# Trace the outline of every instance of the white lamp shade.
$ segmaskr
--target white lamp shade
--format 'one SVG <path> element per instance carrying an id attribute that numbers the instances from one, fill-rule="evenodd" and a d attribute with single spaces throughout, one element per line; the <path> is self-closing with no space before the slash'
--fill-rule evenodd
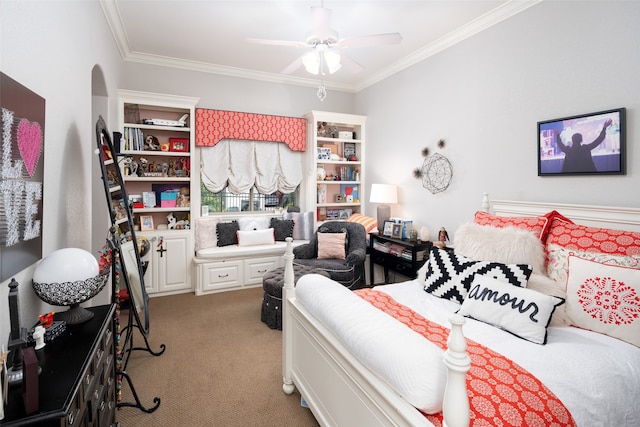
<path id="1" fill-rule="evenodd" d="M 307 72 L 315 75 L 319 74 L 320 62 L 320 58 L 318 52 L 314 51 L 309 52 L 302 57 L 302 62 Z"/>
<path id="2" fill-rule="evenodd" d="M 64 248 L 53 252 L 38 263 L 34 271 L 33 277 L 33 281 L 40 283 L 60 283 L 82 281 L 95 277 L 99 274 L 99 267 L 98 262 L 94 256 L 89 252 L 85 250 L 77 248 Z"/>
<path id="3" fill-rule="evenodd" d="M 340 54 L 334 51 L 326 51 L 324 54 L 324 58 L 330 74 L 337 72 L 341 67 L 341 59 Z"/>
<path id="4" fill-rule="evenodd" d="M 371 192 L 370 197 L 370 202 L 373 203 L 393 204 L 397 203 L 397 186 L 389 184 L 372 184 Z"/>

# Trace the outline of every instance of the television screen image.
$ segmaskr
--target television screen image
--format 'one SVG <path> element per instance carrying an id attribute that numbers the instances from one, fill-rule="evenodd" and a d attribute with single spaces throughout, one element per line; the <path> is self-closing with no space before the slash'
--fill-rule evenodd
<path id="1" fill-rule="evenodd" d="M 625 108 L 538 122 L 538 176 L 553 175 L 616 174 L 625 174 Z"/>

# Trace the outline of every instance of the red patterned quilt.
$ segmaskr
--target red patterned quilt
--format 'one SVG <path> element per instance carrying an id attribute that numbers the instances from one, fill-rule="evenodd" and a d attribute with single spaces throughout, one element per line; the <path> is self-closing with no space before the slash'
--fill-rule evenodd
<path id="1" fill-rule="evenodd" d="M 573 417 L 558 398 L 535 377 L 513 361 L 490 349 L 467 338 L 467 351 L 471 359 L 471 368 L 467 374 L 467 386 L 471 412 L 471 427 L 507 426 L 547 427 L 576 426 Z M 396 302 L 393 298 L 382 292 L 371 289 L 361 289 L 353 292 L 389 315 L 395 318 L 440 347 L 445 351 L 449 329 L 427 319 L 405 306 Z M 442 415 L 424 415 L 436 426 L 442 426 Z"/>

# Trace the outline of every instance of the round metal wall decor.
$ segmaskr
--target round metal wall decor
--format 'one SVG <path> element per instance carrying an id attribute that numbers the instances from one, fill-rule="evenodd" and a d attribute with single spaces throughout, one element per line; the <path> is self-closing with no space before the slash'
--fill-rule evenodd
<path id="1" fill-rule="evenodd" d="M 421 171 L 422 182 L 424 187 L 434 194 L 445 191 L 451 183 L 453 173 L 451 164 L 447 158 L 441 154 L 435 153 L 425 159 L 422 166 Z"/>

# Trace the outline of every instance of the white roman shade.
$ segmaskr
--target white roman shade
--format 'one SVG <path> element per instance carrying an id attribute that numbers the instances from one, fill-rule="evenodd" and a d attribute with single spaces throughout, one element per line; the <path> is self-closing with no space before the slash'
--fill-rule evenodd
<path id="1" fill-rule="evenodd" d="M 286 144 L 275 142 L 252 141 L 223 139 L 214 146 L 200 147 L 201 153 L 201 175 L 203 183 L 208 190 L 214 193 L 220 192 L 226 187 L 235 194 L 246 193 L 255 185 L 259 192 L 263 194 L 270 194 L 277 191 L 287 194 L 295 191 L 302 179 L 303 152 L 293 152 Z"/>

